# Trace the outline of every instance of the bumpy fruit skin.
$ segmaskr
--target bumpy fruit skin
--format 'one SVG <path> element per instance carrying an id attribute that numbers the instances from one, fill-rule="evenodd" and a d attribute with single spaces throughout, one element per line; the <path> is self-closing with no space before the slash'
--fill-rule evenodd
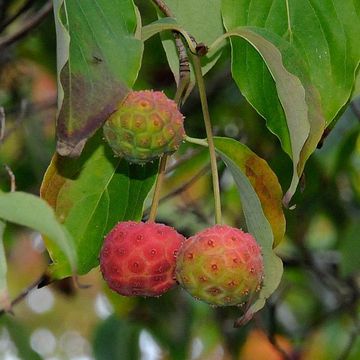
<path id="1" fill-rule="evenodd" d="M 124 157 L 130 162 L 142 164 L 157 158 L 165 153 L 171 153 L 175 151 L 183 140 L 185 136 L 183 121 L 184 117 L 179 111 L 175 102 L 167 97 L 164 93 L 157 91 L 144 90 L 131 92 L 120 105 L 119 109 L 112 114 L 105 123 L 103 128 L 105 137 L 116 155 Z"/>
<path id="2" fill-rule="evenodd" d="M 256 299 L 261 288 L 263 277 L 263 261 L 260 248 L 256 241 L 251 235 L 240 230 L 226 225 L 216 225 L 200 232 L 186 240 L 179 252 L 176 269 L 176 276 L 179 283 L 193 296 L 210 304 L 222 306 L 233 305 L 243 305 Z"/>
<path id="3" fill-rule="evenodd" d="M 175 276 L 176 257 L 179 249 L 185 238 L 173 228 L 162 224 L 150 222 L 145 223 L 139 222 L 128 221 L 119 223 L 106 237 L 100 255 L 100 268 L 104 278 L 111 289 L 125 296 L 159 296 L 171 288 L 176 283 Z"/>

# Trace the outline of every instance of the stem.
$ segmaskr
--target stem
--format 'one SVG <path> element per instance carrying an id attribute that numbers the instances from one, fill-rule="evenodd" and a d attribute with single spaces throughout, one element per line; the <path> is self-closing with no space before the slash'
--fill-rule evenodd
<path id="1" fill-rule="evenodd" d="M 179 108 L 190 82 L 190 67 L 186 49 L 178 33 L 174 32 L 173 33 L 177 50 L 179 58 L 179 81 L 174 100 Z M 164 154 L 160 160 L 158 177 L 157 178 L 154 192 L 148 222 L 154 222 L 156 217 L 158 206 L 159 205 L 161 189 L 165 175 L 166 166 L 168 155 Z M 170 17 L 174 17 L 174 16 L 170 9 L 163 0 L 154 0 L 153 1 L 164 15 Z"/>
<path id="2" fill-rule="evenodd" d="M 180 71 L 180 77 L 176 93 L 174 99 L 174 100 L 178 105 L 179 109 L 183 99 L 190 82 L 190 70 Z M 185 66 L 187 65 L 182 65 L 182 61 L 180 59 L 180 67 L 183 66 L 187 67 Z M 181 43 L 181 39 L 176 39 L 179 40 Z"/>
<path id="3" fill-rule="evenodd" d="M 48 1 L 42 8 L 40 8 L 38 12 L 19 29 L 19 30 L 8 36 L 0 38 L 0 50 L 2 50 L 16 42 L 21 39 L 27 35 L 45 19 L 53 9 L 52 2 Z"/>
<path id="4" fill-rule="evenodd" d="M 160 198 L 161 189 L 163 181 L 165 175 L 165 171 L 167 159 L 168 156 L 165 154 L 161 157 L 160 161 L 158 177 L 157 178 L 154 192 L 148 221 L 150 222 L 154 222 L 156 218 L 157 211 Z"/>
<path id="5" fill-rule="evenodd" d="M 198 87 L 201 103 L 207 137 L 207 141 L 209 149 L 211 169 L 213 185 L 213 189 L 215 205 L 215 220 L 216 224 L 221 224 L 222 220 L 220 191 L 218 174 L 216 156 L 211 125 L 211 123 L 207 100 L 206 93 L 205 84 L 202 73 L 200 60 L 197 55 L 192 55 L 193 64 L 194 68 L 195 76 Z"/>
<path id="6" fill-rule="evenodd" d="M 193 137 L 186 136 L 185 139 L 187 141 L 194 144 L 200 145 L 206 147 L 208 147 L 208 143 L 206 139 L 193 138 Z"/>
<path id="7" fill-rule="evenodd" d="M 158 177 L 157 178 L 154 192 L 151 206 L 150 213 L 148 221 L 150 222 L 154 222 L 156 218 L 157 211 L 160 199 L 160 195 L 163 182 L 165 175 L 166 166 L 168 155 L 164 154 L 160 160 Z M 184 77 L 180 72 L 179 84 L 175 96 L 175 101 L 179 108 L 179 105 L 188 86 L 189 80 L 189 76 L 185 75 Z M 181 65 L 181 59 L 180 62 Z"/>
<path id="8" fill-rule="evenodd" d="M 41 277 L 24 289 L 12 300 L 11 304 L 11 308 L 22 301 L 31 291 L 37 288 L 39 288 L 48 284 L 49 284 L 49 278 L 47 274 L 42 274 Z M 6 311 L 4 310 L 0 310 L 0 317 L 6 313 Z"/>

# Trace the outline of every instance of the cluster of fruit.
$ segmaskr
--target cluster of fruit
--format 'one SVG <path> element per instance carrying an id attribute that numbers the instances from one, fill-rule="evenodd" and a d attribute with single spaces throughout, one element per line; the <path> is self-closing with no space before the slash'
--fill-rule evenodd
<path id="1" fill-rule="evenodd" d="M 122 295 L 129 296 L 160 296 L 178 283 L 194 297 L 213 305 L 243 305 L 256 300 L 262 285 L 264 268 L 261 250 L 253 236 L 238 229 L 225 225 L 216 225 L 202 231 L 187 239 L 173 228 L 160 223 L 127 221 L 119 223 L 106 237 L 100 255 L 100 268 L 104 278 L 110 288 Z M 117 155 L 122 156 L 131 162 L 142 163 L 176 150 L 184 137 L 183 118 L 175 103 L 160 92 L 147 91 L 131 92 L 121 106 L 108 120 L 104 126 L 105 137 Z"/>
<path id="2" fill-rule="evenodd" d="M 251 235 L 240 230 L 226 225 L 216 225 L 206 229 L 187 239 L 170 226 L 152 222 L 138 222 L 129 221 L 120 223 L 106 236 L 100 257 L 100 266 L 103 276 L 110 288 L 122 295 L 129 296 L 160 296 L 174 286 L 177 282 L 194 297 L 213 305 L 243 305 L 256 298 L 261 287 L 263 275 L 263 262 L 260 247 Z"/>

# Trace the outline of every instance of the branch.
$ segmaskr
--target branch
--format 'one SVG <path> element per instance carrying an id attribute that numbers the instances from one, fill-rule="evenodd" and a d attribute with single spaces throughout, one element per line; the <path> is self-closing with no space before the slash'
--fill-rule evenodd
<path id="1" fill-rule="evenodd" d="M 0 145 L 3 142 L 5 134 L 5 112 L 3 107 L 0 107 Z"/>
<path id="2" fill-rule="evenodd" d="M 185 47 L 180 36 L 177 32 L 173 32 L 175 43 L 177 50 L 179 58 L 179 81 L 177 95 L 174 100 L 180 105 L 182 102 L 190 83 L 190 66 L 189 61 Z M 175 17 L 171 10 L 164 1 L 160 0 L 152 0 L 163 14 L 168 17 L 175 18 Z"/>
<path id="3" fill-rule="evenodd" d="M 276 316 L 276 304 L 274 303 L 269 303 L 269 307 L 268 305 L 270 316 L 270 327 L 269 332 L 265 331 L 266 334 L 270 342 L 278 352 L 284 360 L 292 360 L 293 357 L 285 351 L 282 347 L 278 342 L 275 335 L 277 329 Z"/>
<path id="4" fill-rule="evenodd" d="M 165 16 L 174 18 L 174 15 L 171 10 L 164 1 L 160 0 L 153 0 L 153 1 L 157 6 L 159 9 Z"/>
<path id="5" fill-rule="evenodd" d="M 0 25 L 0 33 L 7 27 L 11 24 L 21 15 L 29 9 L 30 9 L 32 5 L 34 2 L 34 0 L 29 0 L 25 2 L 15 14 L 11 16 L 7 19 L 1 24 Z"/>
<path id="6" fill-rule="evenodd" d="M 28 21 L 24 25 L 24 26 L 14 33 L 6 37 L 0 38 L 0 50 L 4 50 L 7 47 L 13 44 L 24 37 L 28 35 L 28 33 L 39 25 L 49 14 L 52 10 L 52 3 L 53 2 L 49 1 Z"/>
<path id="7" fill-rule="evenodd" d="M 202 168 L 202 169 L 186 182 L 182 184 L 182 185 L 160 199 L 161 203 L 167 200 L 180 194 L 185 191 L 190 187 L 196 182 L 210 170 L 210 166 L 208 165 Z"/>
<path id="8" fill-rule="evenodd" d="M 193 150 L 186 153 L 180 157 L 177 158 L 175 163 L 171 165 L 167 166 L 166 173 L 167 174 L 171 172 L 184 163 L 191 159 L 197 155 L 202 151 L 197 149 L 195 150 Z"/>
<path id="9" fill-rule="evenodd" d="M 26 116 L 43 111 L 48 110 L 56 106 L 56 99 L 52 99 L 44 101 L 33 103 L 27 103 L 27 100 L 23 99 L 21 103 L 20 109 L 16 108 L 13 108 L 7 111 L 7 115 L 8 119 L 12 114 L 16 118 L 11 127 L 12 128 L 7 128 L 2 141 L 5 142 L 9 136 L 13 133 L 24 120 L 26 120 Z M 53 121 L 50 117 L 45 119 L 40 119 L 40 121 Z M 0 121 L 1 119 L 1 113 L 0 115 Z M 1 144 L 1 138 L 0 141 Z"/>
<path id="10" fill-rule="evenodd" d="M 360 334 L 360 322 L 358 317 L 356 313 L 353 315 L 355 316 L 354 323 L 354 328 L 351 332 L 350 334 L 350 338 L 348 343 L 341 354 L 340 355 L 337 360 L 346 360 L 349 356 L 352 350 L 354 345 L 355 345 L 356 341 Z"/>
<path id="11" fill-rule="evenodd" d="M 10 167 L 6 164 L 4 165 L 6 172 L 7 170 L 8 175 L 10 179 L 10 192 L 15 192 L 16 188 L 16 179 L 14 174 Z"/>
<path id="12" fill-rule="evenodd" d="M 159 199 L 159 204 L 172 198 L 180 194 L 185 191 L 190 187 L 204 175 L 208 172 L 210 168 L 208 164 L 187 181 L 180 186 L 180 187 L 176 188 L 168 194 L 163 197 Z M 144 211 L 143 216 L 146 217 L 148 216 L 150 209 L 151 208 L 149 208 Z"/>
<path id="13" fill-rule="evenodd" d="M 49 277 L 45 272 L 44 274 L 40 276 L 40 278 L 35 281 L 26 288 L 21 291 L 11 302 L 11 308 L 12 308 L 26 298 L 27 295 L 33 290 L 37 288 L 40 288 L 49 284 Z M 6 313 L 6 311 L 4 310 L 0 310 L 0 317 Z"/>

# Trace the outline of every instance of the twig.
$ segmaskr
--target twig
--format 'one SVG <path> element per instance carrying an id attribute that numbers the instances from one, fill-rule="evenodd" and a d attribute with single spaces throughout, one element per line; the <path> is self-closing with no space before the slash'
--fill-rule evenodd
<path id="1" fill-rule="evenodd" d="M 271 334 L 268 334 L 267 336 L 269 341 L 282 357 L 285 360 L 291 360 L 294 358 L 286 352 L 281 346 L 278 342 L 276 338 L 276 337 Z"/>
<path id="2" fill-rule="evenodd" d="M 359 292 L 358 288 L 353 288 L 353 295 L 350 299 L 345 297 L 341 303 L 335 308 L 327 312 L 322 314 L 306 327 L 302 332 L 301 337 L 306 337 L 309 332 L 313 331 L 320 326 L 325 322 L 332 318 L 336 317 L 345 312 L 353 312 L 353 309 L 357 309 L 358 304 L 360 299 Z"/>
<path id="3" fill-rule="evenodd" d="M 179 58 L 179 86 L 182 90 L 177 92 L 178 98 L 173 99 L 179 104 L 182 104 L 185 95 L 187 90 L 190 83 L 190 66 L 189 61 L 185 47 L 180 36 L 177 32 L 173 32 L 175 43 L 177 50 Z M 175 18 L 175 17 L 171 10 L 164 1 L 160 0 L 152 0 L 163 14 L 168 17 Z"/>
<path id="4" fill-rule="evenodd" d="M 321 268 L 314 259 L 313 255 L 305 245 L 302 241 L 297 243 L 298 249 L 301 251 L 304 265 L 308 265 L 309 270 L 315 275 L 322 284 L 326 287 L 336 296 L 339 301 L 343 300 L 345 293 L 343 290 L 344 287 L 348 293 L 349 287 L 338 279 L 332 276 Z"/>
<path id="5" fill-rule="evenodd" d="M 337 360 L 346 360 L 349 356 L 357 339 L 360 334 L 360 323 L 358 318 L 355 313 L 354 325 L 354 329 L 351 331 L 350 336 L 348 343 L 341 354 L 340 355 Z"/>
<path id="6" fill-rule="evenodd" d="M 34 2 L 34 0 L 29 0 L 25 2 L 15 14 L 11 16 L 7 19 L 1 24 L 0 25 L 0 32 L 1 32 L 12 23 L 21 15 L 29 9 L 30 9 L 32 5 Z"/>
<path id="7" fill-rule="evenodd" d="M 163 13 L 168 17 L 174 17 L 173 13 L 172 12 L 165 2 L 161 0 L 153 0 L 154 4 L 155 3 L 162 13 Z"/>
<path id="8" fill-rule="evenodd" d="M 178 195 L 185 191 L 190 187 L 196 182 L 210 170 L 210 166 L 208 165 L 204 167 L 192 177 L 187 181 L 184 183 L 179 187 L 175 189 L 171 192 L 160 199 L 161 203 L 162 202 L 169 200 L 169 199 Z"/>
<path id="9" fill-rule="evenodd" d="M 5 133 L 5 112 L 3 107 L 0 107 L 0 143 L 2 143 L 4 139 Z"/>
<path id="10" fill-rule="evenodd" d="M 32 103 L 24 105 L 24 100 L 21 104 L 20 111 L 14 108 L 7 111 L 7 119 L 11 115 L 15 114 L 18 112 L 19 114 L 10 129 L 9 127 L 8 127 L 3 139 L 4 143 L 10 135 L 14 132 L 26 117 L 28 115 L 42 111 L 44 111 L 56 106 L 56 99 L 52 99 L 48 101 L 44 101 L 36 103 Z M 41 119 L 43 121 L 51 120 L 51 118 Z"/>
<path id="11" fill-rule="evenodd" d="M 274 303 L 269 303 L 268 309 L 269 307 L 270 321 L 270 327 L 269 332 L 266 332 L 268 339 L 270 342 L 282 357 L 285 360 L 290 360 L 292 359 L 291 355 L 286 352 L 278 342 L 275 335 L 277 329 L 276 322 L 276 304 Z"/>
<path id="12" fill-rule="evenodd" d="M 16 190 L 16 179 L 14 174 L 10 167 L 6 164 L 4 166 L 9 176 L 10 180 L 10 192 L 15 192 Z"/>
<path id="13" fill-rule="evenodd" d="M 203 168 L 187 181 L 180 186 L 180 187 L 176 188 L 168 194 L 164 196 L 159 199 L 159 204 L 172 198 L 180 194 L 185 191 L 190 187 L 204 175 L 208 172 L 210 168 L 209 165 L 208 165 Z M 145 218 L 149 214 L 150 208 L 149 208 L 144 211 L 144 216 Z"/>
<path id="14" fill-rule="evenodd" d="M 0 51 L 7 47 L 11 45 L 24 37 L 32 30 L 40 24 L 49 14 L 52 10 L 52 3 L 53 2 L 49 1 L 27 22 L 16 32 L 6 37 L 0 38 Z"/>
<path id="15" fill-rule="evenodd" d="M 33 113 L 37 113 L 38 112 L 47 110 L 56 106 L 57 105 L 57 101 L 56 96 L 41 101 L 33 102 L 32 102 L 27 99 L 24 99 L 20 101 L 20 105 L 21 106 L 17 105 L 11 107 L 7 107 L 7 112 L 6 110 L 7 117 L 13 116 L 17 116 L 19 114 L 23 114 L 23 116 L 29 115 Z"/>
<path id="16" fill-rule="evenodd" d="M 155 221 L 160 198 L 161 188 L 163 183 L 168 155 L 167 154 L 163 154 L 160 160 L 159 169 L 157 178 L 151 207 L 148 221 L 150 222 L 154 222 Z"/>
<path id="17" fill-rule="evenodd" d="M 11 302 L 11 308 L 12 308 L 26 298 L 26 297 L 32 290 L 45 286 L 49 284 L 49 278 L 48 276 L 45 272 L 40 278 L 35 281 L 26 288 L 21 291 Z M 7 312 L 4 310 L 0 310 L 0 316 L 4 315 Z"/>
<path id="18" fill-rule="evenodd" d="M 360 121 L 360 109 L 358 107 L 355 103 L 356 102 L 352 102 L 351 101 L 350 106 L 353 112 L 359 121 Z"/>
<path id="19" fill-rule="evenodd" d="M 190 159 L 191 159 L 200 153 L 200 150 L 194 150 L 189 152 L 188 152 L 181 156 L 182 157 L 177 158 L 176 162 L 171 165 L 167 166 L 166 172 L 165 173 L 167 174 L 171 172 L 180 166 L 184 163 L 185 163 Z"/>

